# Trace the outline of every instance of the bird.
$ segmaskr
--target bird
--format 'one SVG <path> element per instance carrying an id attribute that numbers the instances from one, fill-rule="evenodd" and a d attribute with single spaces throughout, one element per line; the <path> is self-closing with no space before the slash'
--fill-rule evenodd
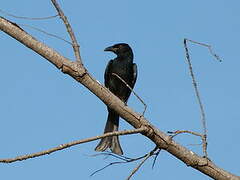
<path id="1" fill-rule="evenodd" d="M 124 43 L 119 43 L 112 46 L 105 48 L 104 51 L 112 52 L 118 56 L 116 58 L 109 61 L 106 67 L 104 75 L 104 82 L 106 87 L 126 104 L 131 93 L 131 88 L 127 87 L 126 83 L 133 89 L 137 79 L 137 65 L 133 61 L 134 56 L 131 48 L 128 44 Z M 120 144 L 118 136 L 108 136 L 110 137 L 105 137 L 101 139 L 98 145 L 96 146 L 95 151 L 104 151 L 108 148 L 115 154 L 122 155 L 123 151 Z M 104 133 L 118 131 L 119 125 L 119 114 L 109 107 L 107 107 L 108 113 L 107 121 L 105 126 Z"/>

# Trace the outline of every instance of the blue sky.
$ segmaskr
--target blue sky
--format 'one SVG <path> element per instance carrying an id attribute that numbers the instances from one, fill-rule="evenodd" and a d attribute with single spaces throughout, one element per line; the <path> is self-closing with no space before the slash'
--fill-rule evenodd
<path id="1" fill-rule="evenodd" d="M 135 57 L 134 61 L 138 64 L 138 78 L 135 89 L 148 106 L 146 116 L 150 122 L 165 132 L 184 129 L 201 132 L 200 115 L 184 55 L 183 38 L 187 38 L 212 45 L 215 52 L 223 59 L 222 63 L 217 62 L 209 53 L 206 48 L 195 45 L 189 45 L 193 65 L 206 113 L 208 133 L 208 148 L 209 158 L 219 166 L 235 174 L 239 174 L 238 156 L 240 145 L 238 141 L 240 124 L 239 97 L 240 87 L 238 81 L 240 63 L 239 59 L 240 1 L 212 0 L 192 1 L 188 0 L 178 1 L 162 1 L 154 0 L 150 1 L 125 0 L 114 2 L 109 0 L 97 1 L 59 1 L 74 30 L 81 47 L 81 54 L 85 65 L 93 76 L 103 83 L 103 75 L 106 64 L 115 55 L 102 51 L 105 47 L 120 42 L 125 42 L 130 44 L 134 51 Z M 71 141 L 101 134 L 105 124 L 107 114 L 105 105 L 82 86 L 69 77 L 63 74 L 52 65 L 37 54 L 28 49 L 5 34 L 1 31 L 0 38 L 2 43 L 1 48 L 0 94 L 1 124 L 0 140 L 1 144 L 0 153 L 0 158 L 8 158 L 43 150 Z M 92 177 L 89 177 L 92 172 L 115 160 L 98 156 L 92 157 L 97 142 L 91 142 L 58 152 L 50 155 L 11 164 L 0 164 L 1 175 L 2 179 L 93 179 L 125 179 L 137 163 L 112 166 Z M 190 179 L 201 180 L 210 178 L 187 166 L 165 151 L 161 152 L 153 170 L 151 169 L 152 159 L 147 161 L 132 179 Z M 55 15 L 55 10 L 48 0 L 37 1 L 26 0 L 18 1 L 10 0 L 1 2 L 1 9 L 8 12 L 19 16 L 40 17 Z M 141 156 L 154 148 L 153 144 L 141 135 L 121 136 L 121 143 L 126 156 L 132 157 Z M 31 25 L 69 40 L 69 38 L 63 25 L 59 18 L 41 21 L 35 21 L 18 19 L 1 14 L 3 16 L 19 24 Z M 21 26 L 29 33 L 70 59 L 74 59 L 72 48 L 69 44 L 27 27 Z M 189 135 L 181 135 L 176 137 L 176 141 L 197 153 L 201 154 L 200 139 Z M 128 104 L 138 112 L 143 111 L 143 105 L 132 95 Z M 126 122 L 121 121 L 121 129 L 132 129 Z"/>

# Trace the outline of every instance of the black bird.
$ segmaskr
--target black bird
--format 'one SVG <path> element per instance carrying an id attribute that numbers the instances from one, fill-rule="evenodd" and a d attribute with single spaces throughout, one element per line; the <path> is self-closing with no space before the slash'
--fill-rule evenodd
<path id="1" fill-rule="evenodd" d="M 110 51 L 116 54 L 118 56 L 114 59 L 109 61 L 104 74 L 105 86 L 114 94 L 118 97 L 126 104 L 131 92 L 131 91 L 119 78 L 114 75 L 114 73 L 120 77 L 132 88 L 134 87 L 137 77 L 137 65 L 133 61 L 133 53 L 131 48 L 128 44 L 120 43 L 106 48 L 104 51 Z M 108 147 L 113 153 L 121 155 L 124 154 L 120 145 L 118 136 L 112 136 L 110 137 L 106 137 L 101 139 L 101 140 L 95 149 L 97 151 L 105 151 Z M 104 131 L 104 133 L 118 131 L 119 123 L 119 115 L 115 111 L 108 107 L 108 116 Z"/>

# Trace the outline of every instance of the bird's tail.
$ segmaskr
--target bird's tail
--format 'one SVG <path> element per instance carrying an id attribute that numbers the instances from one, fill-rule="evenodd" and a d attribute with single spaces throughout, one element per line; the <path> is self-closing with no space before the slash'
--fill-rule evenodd
<path id="1" fill-rule="evenodd" d="M 95 151 L 104 151 L 108 148 L 110 148 L 111 151 L 116 154 L 122 155 L 123 153 L 122 149 L 120 145 L 118 136 L 112 136 L 108 137 L 102 138 L 98 145 L 96 146 Z M 104 133 L 116 131 L 118 131 L 119 121 L 119 115 L 112 110 L 109 109 L 108 117 L 104 131 Z"/>

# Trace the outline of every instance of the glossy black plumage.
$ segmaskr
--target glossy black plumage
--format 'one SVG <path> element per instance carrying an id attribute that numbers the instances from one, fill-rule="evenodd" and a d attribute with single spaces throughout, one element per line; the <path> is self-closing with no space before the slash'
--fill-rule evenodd
<path id="1" fill-rule="evenodd" d="M 132 50 L 128 44 L 123 43 L 119 43 L 109 47 L 104 50 L 113 52 L 118 56 L 114 59 L 109 61 L 104 74 L 105 86 L 113 93 L 117 96 L 124 102 L 126 103 L 131 93 L 131 90 L 117 77 L 112 74 L 114 73 L 121 77 L 125 82 L 133 88 L 135 84 L 137 77 L 137 65 L 133 61 L 133 54 Z M 97 151 L 103 151 L 109 148 L 113 153 L 121 155 L 124 154 L 120 145 L 118 136 L 109 137 L 103 138 L 101 140 L 95 149 Z M 104 131 L 104 133 L 116 131 L 118 130 L 119 122 L 119 115 L 112 109 L 108 108 L 108 116 L 106 125 Z"/>

